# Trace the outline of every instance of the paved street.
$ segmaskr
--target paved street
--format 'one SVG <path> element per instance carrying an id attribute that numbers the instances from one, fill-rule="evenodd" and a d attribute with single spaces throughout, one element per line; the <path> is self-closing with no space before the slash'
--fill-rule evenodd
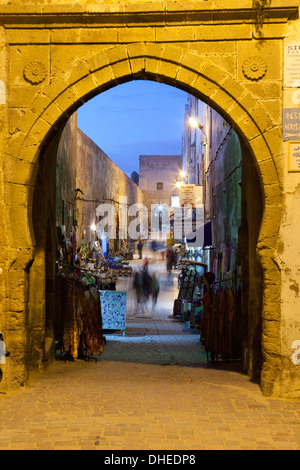
<path id="1" fill-rule="evenodd" d="M 257 384 L 249 381 L 248 377 L 240 372 L 238 365 L 218 364 L 214 366 L 206 363 L 206 355 L 199 341 L 199 333 L 194 333 L 181 323 L 174 321 L 171 316 L 173 299 L 177 292 L 177 275 L 168 280 L 163 263 L 158 262 L 150 267 L 160 274 L 162 291 L 155 311 L 150 307 L 144 312 L 136 312 L 130 278 L 120 280 L 118 290 L 128 289 L 128 312 L 126 336 L 108 335 L 104 352 L 99 362 L 54 362 L 45 373 L 33 376 L 28 386 L 19 392 L 9 393 L 0 392 L 0 449 L 79 450 L 178 450 L 259 449 L 300 449 L 300 401 L 271 399 L 263 397 Z"/>

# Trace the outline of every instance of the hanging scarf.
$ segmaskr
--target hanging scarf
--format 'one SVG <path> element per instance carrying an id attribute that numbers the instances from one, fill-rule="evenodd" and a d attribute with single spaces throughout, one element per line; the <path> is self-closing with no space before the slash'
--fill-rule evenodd
<path id="1" fill-rule="evenodd" d="M 6 349 L 5 344 L 1 339 L 0 341 L 0 364 L 2 364 L 2 365 L 6 364 Z"/>

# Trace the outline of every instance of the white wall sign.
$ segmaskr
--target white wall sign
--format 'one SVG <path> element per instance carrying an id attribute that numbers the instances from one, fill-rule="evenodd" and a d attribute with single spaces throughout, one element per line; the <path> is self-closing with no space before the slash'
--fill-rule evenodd
<path id="1" fill-rule="evenodd" d="M 294 44 L 285 44 L 284 65 L 284 85 L 287 87 L 295 87 L 295 83 L 298 83 L 298 86 L 300 86 L 300 43 Z"/>
<path id="2" fill-rule="evenodd" d="M 0 80 L 0 104 L 6 104 L 6 86 L 4 82 L 5 81 Z"/>
<path id="3" fill-rule="evenodd" d="M 189 184 L 185 184 L 187 185 L 182 185 L 180 188 L 180 205 L 182 206 L 186 204 L 191 204 L 194 206 L 203 204 L 203 186 L 199 185 Z"/>

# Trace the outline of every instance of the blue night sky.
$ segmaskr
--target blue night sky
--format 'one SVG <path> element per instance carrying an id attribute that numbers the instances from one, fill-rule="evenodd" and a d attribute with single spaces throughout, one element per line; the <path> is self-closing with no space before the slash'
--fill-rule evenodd
<path id="1" fill-rule="evenodd" d="M 133 81 L 118 86 L 102 93 L 88 102 L 78 110 L 78 127 L 89 137 L 129 176 L 134 171 L 139 172 L 139 155 L 155 154 L 160 155 L 181 154 L 182 144 L 183 121 L 188 94 L 176 88 L 159 83 L 148 81 Z"/>

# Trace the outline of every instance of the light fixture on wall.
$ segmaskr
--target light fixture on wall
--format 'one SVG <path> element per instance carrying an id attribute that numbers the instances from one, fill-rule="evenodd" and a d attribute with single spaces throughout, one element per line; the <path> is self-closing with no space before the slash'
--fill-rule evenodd
<path id="1" fill-rule="evenodd" d="M 189 117 L 189 121 L 190 125 L 194 128 L 199 128 L 205 136 L 206 140 L 205 145 L 207 144 L 207 136 L 202 125 L 194 118 L 193 117 Z"/>

